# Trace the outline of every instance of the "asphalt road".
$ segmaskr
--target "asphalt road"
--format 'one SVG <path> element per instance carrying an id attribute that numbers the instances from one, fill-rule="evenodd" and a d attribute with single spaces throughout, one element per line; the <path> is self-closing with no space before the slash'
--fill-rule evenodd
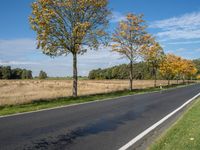
<path id="1" fill-rule="evenodd" d="M 30 150 L 34 149 L 41 150 L 39 149 L 66 150 L 117 150 L 143 131 L 180 106 L 185 102 L 200 92 L 200 85 L 193 85 L 188 87 L 165 91 L 147 94 L 124 97 L 106 101 L 98 102 L 58 109 L 39 112 L 3 118 L 0 118 L 0 150 L 23 150 L 21 149 Z"/>

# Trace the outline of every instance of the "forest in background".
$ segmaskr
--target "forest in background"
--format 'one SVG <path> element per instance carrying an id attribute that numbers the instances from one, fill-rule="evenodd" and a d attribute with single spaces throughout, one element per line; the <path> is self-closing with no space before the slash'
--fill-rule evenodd
<path id="1" fill-rule="evenodd" d="M 92 80 L 97 79 L 129 79 L 129 70 L 130 66 L 127 64 L 123 64 L 119 65 L 103 69 L 100 68 L 98 69 L 91 70 L 89 73 L 88 78 Z M 153 73 L 152 69 L 148 65 L 146 62 L 138 62 L 140 63 L 135 63 L 133 66 L 133 78 L 139 80 L 146 80 L 153 79 Z M 200 74 L 200 59 L 197 59 L 193 60 L 193 64 L 194 62 L 196 69 L 197 67 L 198 73 L 196 74 Z M 166 79 L 160 73 L 159 71 L 158 74 L 158 79 Z"/>

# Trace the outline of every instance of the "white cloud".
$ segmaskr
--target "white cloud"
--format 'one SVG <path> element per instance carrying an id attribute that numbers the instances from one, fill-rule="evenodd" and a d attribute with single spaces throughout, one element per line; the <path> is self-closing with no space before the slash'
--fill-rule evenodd
<path id="1" fill-rule="evenodd" d="M 150 26 L 150 27 L 155 28 L 174 29 L 174 28 L 178 29 L 179 27 L 179 29 L 183 28 L 182 29 L 186 28 L 188 29 L 199 28 L 200 24 L 200 12 L 196 12 L 194 13 L 190 13 L 183 15 L 179 17 L 175 17 L 164 20 L 158 21 L 153 22 Z"/>
<path id="2" fill-rule="evenodd" d="M 162 30 L 156 35 L 162 39 L 196 39 L 200 38 L 200 12 L 193 12 L 195 13 L 190 13 L 177 17 L 175 17 L 163 20 L 155 21 L 151 23 L 149 27 L 151 28 L 155 28 L 160 29 Z"/>
<path id="3" fill-rule="evenodd" d="M 53 59 L 41 53 L 41 51 L 36 49 L 36 41 L 32 39 L 17 39 L 13 40 L 0 40 L 0 65 L 9 65 L 15 68 L 17 67 L 30 69 L 32 70 L 34 75 L 38 74 L 40 70 L 44 70 L 51 76 L 63 76 L 72 75 L 72 57 L 71 55 L 64 57 L 59 57 L 53 58 Z M 116 53 L 111 52 L 111 48 L 107 47 L 102 47 L 97 51 L 92 51 L 88 50 L 88 52 L 83 55 L 78 56 L 78 61 L 79 75 L 87 75 L 91 69 L 102 68 L 108 67 L 111 65 L 115 65 L 126 62 L 123 60 L 119 59 L 120 56 Z"/>
<path id="4" fill-rule="evenodd" d="M 36 41 L 32 39 L 13 39 L 11 40 L 0 40 L 0 56 L 1 60 L 3 56 L 4 60 L 6 58 L 17 58 L 15 59 L 23 58 L 27 56 L 33 54 L 31 53 L 38 54 L 40 53 L 40 51 L 36 49 Z"/>
<path id="5" fill-rule="evenodd" d="M 193 41 L 185 41 L 171 42 L 165 44 L 175 45 L 182 44 L 180 45 L 185 44 L 199 44 L 200 42 L 200 41 L 195 41 L 191 40 Z"/>
<path id="6" fill-rule="evenodd" d="M 39 64 L 37 62 L 33 62 L 23 61 L 1 61 L 0 59 L 0 65 L 34 65 Z"/>
<path id="7" fill-rule="evenodd" d="M 182 30 L 178 30 L 174 29 L 172 30 L 160 32 L 156 35 L 160 38 L 167 38 L 171 40 L 180 39 L 188 39 L 186 40 L 191 39 L 196 39 L 200 38 L 200 29 L 198 30 L 193 30 L 195 31 L 191 30 L 184 29 Z"/>
<path id="8" fill-rule="evenodd" d="M 8 49 L 11 52 L 9 53 L 16 52 L 14 53 L 21 52 L 28 52 L 33 50 L 34 48 L 35 50 L 36 45 L 36 41 L 31 39 L 15 39 L 11 40 L 0 40 L 0 52 L 3 53 L 5 52 L 5 54 Z"/>
<path id="9" fill-rule="evenodd" d="M 187 59 L 195 59 L 199 58 L 199 54 L 200 50 L 199 48 L 190 48 L 192 49 L 184 48 L 178 48 L 176 49 L 172 49 L 174 50 L 170 49 L 165 51 L 167 53 L 171 53 L 175 54 L 179 56 L 181 56 Z"/>

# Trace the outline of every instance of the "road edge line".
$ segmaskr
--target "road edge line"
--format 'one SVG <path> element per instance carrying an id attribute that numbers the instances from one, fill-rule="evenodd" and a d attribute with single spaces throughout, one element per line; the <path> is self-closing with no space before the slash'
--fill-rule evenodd
<path id="1" fill-rule="evenodd" d="M 117 150 L 126 150 L 132 146 L 137 142 L 142 139 L 142 138 L 148 134 L 157 127 L 163 123 L 175 114 L 186 106 L 190 103 L 196 99 L 200 96 L 200 93 L 197 94 L 197 95 L 190 99 L 182 105 L 166 116 L 151 126 L 142 132 L 126 144 Z"/>

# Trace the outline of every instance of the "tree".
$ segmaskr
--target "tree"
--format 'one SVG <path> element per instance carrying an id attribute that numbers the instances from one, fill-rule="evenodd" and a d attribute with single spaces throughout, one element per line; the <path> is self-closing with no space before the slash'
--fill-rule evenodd
<path id="1" fill-rule="evenodd" d="M 31 70 L 27 70 L 27 79 L 33 79 L 32 72 Z"/>
<path id="2" fill-rule="evenodd" d="M 9 66 L 5 66 L 7 67 L 2 67 L 1 71 L 2 69 L 2 79 L 11 79 L 11 67 Z"/>
<path id="3" fill-rule="evenodd" d="M 193 61 L 181 58 L 181 57 L 172 54 L 168 54 L 165 58 L 160 67 L 160 72 L 165 78 L 169 80 L 172 79 L 176 77 L 178 84 L 178 79 L 182 79 L 183 81 L 184 84 L 187 78 L 188 80 L 192 78 L 193 77 L 195 77 L 198 71 L 193 62 Z"/>
<path id="4" fill-rule="evenodd" d="M 183 81 L 184 83 L 185 81 L 185 79 L 190 79 L 196 75 L 198 71 L 197 68 L 196 68 L 194 63 L 190 60 L 182 59 L 182 65 L 180 66 L 181 70 L 180 73 L 182 77 Z"/>
<path id="5" fill-rule="evenodd" d="M 2 66 L 0 66 L 0 79 L 2 79 Z"/>
<path id="6" fill-rule="evenodd" d="M 12 69 L 12 77 L 10 78 L 15 79 L 22 79 L 22 74 L 23 70 L 19 68 L 15 68 L 17 69 Z"/>
<path id="7" fill-rule="evenodd" d="M 160 64 L 163 60 L 164 56 L 164 52 L 162 48 L 158 42 L 156 42 L 154 38 L 152 38 L 149 34 L 149 39 L 147 43 L 146 44 L 142 46 L 141 50 L 141 54 L 143 57 L 143 58 L 147 63 L 150 68 L 152 68 L 152 74 L 154 77 L 154 87 L 158 86 L 157 85 L 157 71 L 160 65 Z"/>
<path id="8" fill-rule="evenodd" d="M 164 59 L 160 65 L 159 70 L 161 74 L 164 78 L 168 80 L 168 85 L 170 84 L 170 80 L 174 78 L 177 74 L 176 68 L 177 69 L 176 63 L 177 59 L 177 56 L 176 56 L 172 54 L 167 54 L 164 58 Z"/>
<path id="9" fill-rule="evenodd" d="M 119 65 L 111 67 L 104 69 L 91 70 L 88 77 L 90 79 L 129 79 L 129 71 L 130 65 L 124 64 L 120 64 L 122 65 Z M 133 65 L 133 70 L 135 70 L 137 71 L 134 71 L 133 76 L 134 79 L 152 79 L 151 76 L 150 72 L 146 63 L 144 62 L 138 62 Z M 159 75 L 158 77 L 160 77 Z"/>
<path id="10" fill-rule="evenodd" d="M 200 59 L 197 59 L 193 60 L 193 62 L 194 63 L 196 68 L 197 68 L 198 72 L 199 75 L 200 73 Z"/>
<path id="11" fill-rule="evenodd" d="M 90 70 L 88 77 L 89 79 L 94 80 L 96 77 L 96 73 L 95 75 L 96 71 L 97 70 L 92 70 L 91 72 Z"/>
<path id="12" fill-rule="evenodd" d="M 21 79 L 32 79 L 33 78 L 32 75 L 32 71 L 24 69 L 23 69 L 21 77 Z"/>
<path id="13" fill-rule="evenodd" d="M 48 77 L 46 72 L 45 72 L 41 70 L 39 74 L 39 79 L 46 79 Z"/>
<path id="14" fill-rule="evenodd" d="M 197 80 L 200 80 L 200 76 L 199 73 L 196 77 Z"/>
<path id="15" fill-rule="evenodd" d="M 130 90 L 134 89 L 133 88 L 132 81 L 133 83 L 133 64 L 137 59 L 139 55 L 139 51 L 146 38 L 145 37 L 146 33 L 145 31 L 146 27 L 144 23 L 143 16 L 143 15 L 128 14 L 125 21 L 121 21 L 119 24 L 119 25 L 115 31 L 112 38 L 114 44 L 112 44 L 112 51 L 117 52 L 130 61 Z"/>
<path id="16" fill-rule="evenodd" d="M 27 79 L 27 71 L 24 69 L 23 69 L 21 77 L 21 79 Z"/>
<path id="17" fill-rule="evenodd" d="M 109 1 L 105 0 L 45 0 L 36 0 L 32 5 L 32 14 L 30 17 L 30 21 L 32 28 L 37 34 L 38 48 L 41 48 L 44 54 L 51 56 L 55 56 L 72 54 L 73 58 L 73 96 L 77 97 L 77 54 L 83 54 L 88 50 L 85 48 L 97 49 L 101 43 L 104 43 L 106 35 L 106 28 L 108 24 L 108 17 L 110 13 L 107 7 Z"/>

